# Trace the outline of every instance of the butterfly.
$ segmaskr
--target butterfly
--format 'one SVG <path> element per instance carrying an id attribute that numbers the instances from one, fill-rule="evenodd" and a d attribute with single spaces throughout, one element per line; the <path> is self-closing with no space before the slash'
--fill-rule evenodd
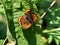
<path id="1" fill-rule="evenodd" d="M 25 15 L 19 16 L 18 18 L 18 22 L 22 27 L 23 29 L 27 29 L 37 20 L 37 16 L 32 10 L 28 9 L 25 11 Z"/>

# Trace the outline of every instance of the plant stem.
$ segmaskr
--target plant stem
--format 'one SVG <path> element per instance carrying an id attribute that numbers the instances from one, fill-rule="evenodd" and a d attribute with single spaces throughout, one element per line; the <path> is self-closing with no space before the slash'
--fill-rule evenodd
<path id="1" fill-rule="evenodd" d="M 47 12 L 56 2 L 56 0 L 54 0 L 44 13 L 42 14 L 41 19 L 43 19 Z"/>
<path id="2" fill-rule="evenodd" d="M 56 31 L 60 31 L 60 28 L 55 28 L 57 29 L 45 30 L 44 29 L 43 33 L 53 32 Z"/>
<path id="3" fill-rule="evenodd" d="M 4 45 L 7 39 L 7 37 L 6 37 L 2 45 Z"/>

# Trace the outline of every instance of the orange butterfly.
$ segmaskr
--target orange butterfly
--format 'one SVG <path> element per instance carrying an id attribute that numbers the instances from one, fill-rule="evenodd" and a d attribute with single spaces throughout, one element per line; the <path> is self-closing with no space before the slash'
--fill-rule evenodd
<path id="1" fill-rule="evenodd" d="M 20 16 L 18 19 L 18 23 L 21 24 L 21 25 L 23 29 L 27 29 L 37 20 L 37 16 L 34 12 L 29 9 L 27 10 L 26 11 L 24 16 Z"/>

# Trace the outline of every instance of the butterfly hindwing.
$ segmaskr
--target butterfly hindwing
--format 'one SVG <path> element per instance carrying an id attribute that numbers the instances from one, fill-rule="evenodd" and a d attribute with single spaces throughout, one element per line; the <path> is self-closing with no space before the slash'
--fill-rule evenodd
<path id="1" fill-rule="evenodd" d="M 30 21 L 29 23 L 28 20 L 26 18 L 25 19 L 23 15 L 21 18 L 20 16 L 18 21 L 20 25 L 21 23 L 22 28 L 24 29 L 28 29 L 31 25 Z"/>

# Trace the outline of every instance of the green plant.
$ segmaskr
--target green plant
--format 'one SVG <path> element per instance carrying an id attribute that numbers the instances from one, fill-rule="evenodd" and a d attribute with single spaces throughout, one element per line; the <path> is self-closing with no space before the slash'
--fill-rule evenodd
<path id="1" fill-rule="evenodd" d="M 59 45 L 60 41 L 60 9 L 58 1 L 57 0 L 57 4 L 56 2 L 55 5 L 53 7 L 49 7 L 51 4 L 53 1 L 54 0 L 0 0 L 0 12 L 1 16 L 0 17 L 3 15 L 5 17 L 1 18 L 1 19 L 0 23 L 1 21 L 4 22 L 6 24 L 5 28 L 1 30 L 5 30 L 4 29 L 8 31 L 4 31 L 8 34 L 4 36 L 6 36 L 6 38 L 0 40 L 0 45 L 2 45 L 3 42 L 3 45 L 11 42 L 14 43 L 12 45 L 14 44 L 19 45 L 55 45 L 54 43 L 56 43 L 56 45 L 58 45 Z M 37 14 L 38 18 L 36 22 L 32 24 L 32 26 L 28 29 L 25 30 L 20 27 L 22 26 L 18 24 L 18 17 L 22 15 L 24 15 L 26 9 L 30 9 L 30 8 Z M 45 11 L 46 13 L 43 17 L 42 15 Z M 47 10 L 48 6 L 49 8 L 49 11 L 48 8 Z M 6 21 L 4 21 L 5 18 Z M 7 38 L 8 41 L 6 41 Z M 44 18 L 41 18 L 42 17 Z M 51 43 L 52 41 L 52 44 Z"/>

